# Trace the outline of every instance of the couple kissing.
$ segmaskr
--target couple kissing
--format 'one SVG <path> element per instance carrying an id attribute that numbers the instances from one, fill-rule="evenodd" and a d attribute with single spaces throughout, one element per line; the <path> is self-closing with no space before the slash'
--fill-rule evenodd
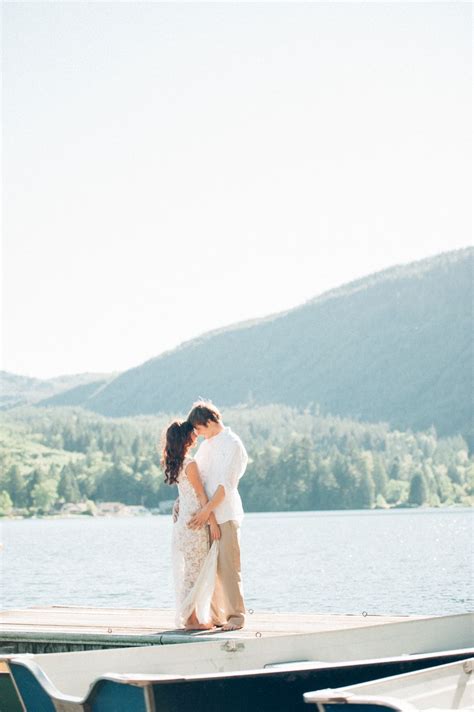
<path id="1" fill-rule="evenodd" d="M 186 420 L 172 422 L 166 431 L 162 462 L 166 483 L 177 486 L 179 495 L 173 511 L 172 560 L 176 599 L 176 626 L 191 630 L 208 630 L 218 626 L 227 631 L 238 630 L 244 626 L 245 618 L 240 559 L 240 528 L 243 517 L 243 511 L 238 485 L 247 465 L 248 457 L 240 438 L 224 425 L 220 412 L 210 401 L 198 401 L 193 406 Z M 205 438 L 194 456 L 190 454 L 199 436 Z"/>

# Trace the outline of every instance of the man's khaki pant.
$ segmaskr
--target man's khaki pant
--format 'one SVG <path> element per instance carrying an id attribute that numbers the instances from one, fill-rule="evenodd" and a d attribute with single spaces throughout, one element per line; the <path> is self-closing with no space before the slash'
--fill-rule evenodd
<path id="1" fill-rule="evenodd" d="M 245 608 L 241 577 L 240 544 L 240 527 L 237 521 L 232 520 L 219 524 L 221 531 L 221 537 L 219 543 L 219 549 L 216 584 L 211 606 L 214 624 L 229 624 L 243 626 L 245 621 Z"/>

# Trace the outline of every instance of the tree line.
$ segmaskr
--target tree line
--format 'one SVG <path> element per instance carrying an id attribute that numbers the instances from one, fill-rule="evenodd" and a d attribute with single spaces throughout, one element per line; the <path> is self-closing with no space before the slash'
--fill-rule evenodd
<path id="1" fill-rule="evenodd" d="M 225 421 L 240 435 L 249 453 L 249 465 L 239 487 L 246 511 L 271 511 L 353 509 L 394 506 L 447 505 L 458 504 L 470 506 L 474 503 L 474 463 L 462 436 L 439 438 L 434 430 L 418 432 L 392 430 L 384 423 L 370 424 L 342 418 L 321 415 L 317 407 L 300 410 L 285 406 L 274 405 L 255 408 L 234 408 L 224 412 Z M 2 414 L 0 418 L 0 513 L 44 514 L 56 511 L 64 504 L 81 502 L 94 503 L 111 501 L 154 508 L 162 501 L 174 498 L 176 490 L 165 484 L 160 466 L 161 433 L 173 416 L 169 415 L 111 419 L 77 408 L 24 408 Z"/>

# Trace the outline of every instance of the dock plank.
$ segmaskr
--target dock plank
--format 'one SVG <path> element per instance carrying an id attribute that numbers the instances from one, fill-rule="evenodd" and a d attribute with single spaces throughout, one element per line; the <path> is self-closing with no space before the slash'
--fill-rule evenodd
<path id="1" fill-rule="evenodd" d="M 104 608 L 92 608 L 68 606 L 52 606 L 0 611 L 0 620 L 1 632 L 11 634 L 46 633 L 123 636 L 145 636 L 162 635 L 168 633 L 180 633 L 174 626 L 174 610 L 147 608 L 124 609 Z M 308 614 L 263 612 L 256 612 L 247 616 L 247 622 L 244 630 L 232 632 L 231 637 L 249 638 L 258 635 L 273 636 L 334 630 L 379 625 L 419 617 L 417 616 Z M 230 634 L 218 630 L 211 635 L 218 638 L 229 638 Z M 202 636 L 202 632 L 196 633 L 181 633 L 183 635 Z"/>

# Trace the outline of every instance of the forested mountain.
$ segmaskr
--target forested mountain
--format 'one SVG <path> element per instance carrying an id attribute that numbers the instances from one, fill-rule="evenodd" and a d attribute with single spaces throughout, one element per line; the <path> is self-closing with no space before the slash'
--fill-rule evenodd
<path id="1" fill-rule="evenodd" d="M 39 406 L 69 406 L 80 405 L 96 393 L 110 381 L 110 378 L 103 378 L 98 380 L 93 380 L 89 382 L 81 384 L 67 390 L 58 393 L 48 398 L 43 400 L 38 403 Z"/>
<path id="2" fill-rule="evenodd" d="M 472 285 L 474 249 L 466 248 L 405 266 L 395 267 L 324 294 L 293 310 L 264 319 L 237 325 L 204 335 L 121 374 L 84 401 L 84 407 L 106 415 L 119 416 L 186 410 L 197 396 L 208 397 L 221 406 L 280 403 L 298 407 L 317 403 L 323 412 L 374 422 L 386 421 L 396 428 L 422 430 L 434 425 L 440 434 L 461 433 L 472 441 L 471 389 L 472 385 Z"/>
<path id="3" fill-rule="evenodd" d="M 11 373 L 4 371 L 0 371 L 0 409 L 6 409 L 34 403 L 44 400 L 49 404 L 57 404 L 56 398 L 63 393 L 65 398 L 61 400 L 61 404 L 72 405 L 82 401 L 102 384 L 106 383 L 114 374 L 110 375 L 87 373 L 60 376 L 49 379 L 39 379 Z M 78 399 L 74 399 L 72 392 L 79 388 L 80 395 Z M 94 387 L 89 386 L 94 383 Z"/>

